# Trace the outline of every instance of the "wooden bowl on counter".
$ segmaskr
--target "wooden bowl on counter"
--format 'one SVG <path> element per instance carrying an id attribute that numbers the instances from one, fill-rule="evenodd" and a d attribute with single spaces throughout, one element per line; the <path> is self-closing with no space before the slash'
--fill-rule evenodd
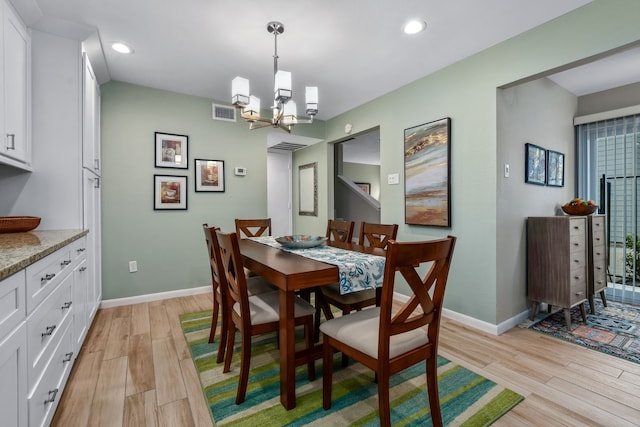
<path id="1" fill-rule="evenodd" d="M 595 212 L 598 206 L 594 205 L 563 205 L 561 207 L 564 212 L 569 215 L 584 216 L 589 215 Z"/>
<path id="2" fill-rule="evenodd" d="M 8 216 L 6 217 L 0 217 L 0 233 L 13 233 L 30 231 L 38 227 L 41 221 L 41 217 L 23 216 Z"/>

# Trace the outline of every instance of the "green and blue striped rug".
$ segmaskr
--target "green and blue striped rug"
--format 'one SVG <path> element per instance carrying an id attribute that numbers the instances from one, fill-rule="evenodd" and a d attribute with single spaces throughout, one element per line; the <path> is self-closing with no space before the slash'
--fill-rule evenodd
<path id="1" fill-rule="evenodd" d="M 206 311 L 180 316 L 181 323 L 215 425 L 248 426 L 373 426 L 379 425 L 377 407 L 377 386 L 373 381 L 373 372 L 353 361 L 346 369 L 340 366 L 340 356 L 336 354 L 332 408 L 326 412 L 322 407 L 322 360 L 316 362 L 317 380 L 308 382 L 305 365 L 298 368 L 296 378 L 297 406 L 292 410 L 286 411 L 279 401 L 279 372 L 278 351 L 274 333 L 255 337 L 246 401 L 240 405 L 235 404 L 240 352 L 236 346 L 231 372 L 222 374 L 222 365 L 215 362 L 219 339 L 212 344 L 207 343 L 212 312 Z M 483 426 L 490 424 L 523 400 L 522 396 L 439 356 L 438 361 L 439 391 L 444 425 Z M 391 377 L 392 424 L 399 426 L 431 426 L 426 386 L 424 362 Z"/>

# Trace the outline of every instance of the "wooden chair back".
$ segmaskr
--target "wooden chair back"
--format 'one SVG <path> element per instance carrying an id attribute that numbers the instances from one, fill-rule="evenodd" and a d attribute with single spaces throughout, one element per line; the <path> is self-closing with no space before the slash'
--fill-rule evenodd
<path id="1" fill-rule="evenodd" d="M 219 244 L 223 273 L 226 279 L 227 289 L 227 296 L 231 308 L 236 302 L 240 308 L 239 312 L 243 324 L 248 330 L 251 326 L 246 278 L 244 271 L 243 263 L 239 248 L 238 237 L 236 232 L 226 233 L 219 230 L 215 232 Z"/>
<path id="2" fill-rule="evenodd" d="M 360 226 L 359 235 L 359 244 L 361 245 L 375 247 L 383 249 L 386 249 L 389 241 L 396 239 L 398 228 L 398 224 L 382 224 L 362 222 Z"/>
<path id="3" fill-rule="evenodd" d="M 218 242 L 215 236 L 216 231 L 221 229 L 217 227 L 209 227 L 207 223 L 203 224 L 203 229 L 208 250 L 212 277 L 212 284 L 215 291 L 220 292 L 220 281 L 225 279 L 224 277 L 220 278 L 220 273 L 223 272 Z"/>
<path id="4" fill-rule="evenodd" d="M 236 234 L 238 238 L 248 237 L 271 236 L 271 218 L 266 218 L 264 219 L 235 219 Z"/>
<path id="5" fill-rule="evenodd" d="M 353 237 L 354 223 L 353 221 L 338 221 L 329 219 L 327 228 L 326 235 L 329 241 L 334 241 L 351 243 L 352 237 Z"/>
<path id="6" fill-rule="evenodd" d="M 456 239 L 453 235 L 446 238 L 421 242 L 405 242 L 401 243 L 391 240 L 388 245 L 380 309 L 380 330 L 378 352 L 378 361 L 388 360 L 390 340 L 391 336 L 399 334 L 428 325 L 427 332 L 432 355 L 436 355 L 442 306 L 449 271 Z M 393 296 L 396 272 L 400 272 L 413 294 L 405 304 L 392 316 Z M 417 268 L 423 263 L 431 263 L 431 267 L 424 277 L 420 277 Z M 407 367 L 416 362 L 409 361 Z"/>

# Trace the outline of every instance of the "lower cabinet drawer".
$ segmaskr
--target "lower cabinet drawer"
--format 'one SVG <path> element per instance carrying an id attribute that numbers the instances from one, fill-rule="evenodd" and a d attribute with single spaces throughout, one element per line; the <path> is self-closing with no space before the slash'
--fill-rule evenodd
<path id="1" fill-rule="evenodd" d="M 27 279 L 26 308 L 28 314 L 32 312 L 56 287 L 72 270 L 71 245 L 67 245 L 26 268 Z"/>
<path id="2" fill-rule="evenodd" d="M 47 298 L 38 309 L 27 320 L 28 352 L 28 361 L 29 373 L 28 378 L 29 390 L 31 390 L 42 374 L 51 356 L 52 349 L 57 345 L 64 331 L 72 322 L 72 293 L 73 275 L 69 275 L 64 280 Z"/>
<path id="3" fill-rule="evenodd" d="M 73 328 L 70 327 L 71 323 L 67 321 L 66 328 L 62 334 L 62 338 L 55 349 L 45 368 L 44 373 L 34 389 L 31 392 L 28 397 L 29 425 L 31 427 L 48 426 L 50 423 L 62 394 L 63 388 L 69 375 L 73 362 L 75 356 L 73 352 L 74 347 L 73 332 Z"/>
<path id="4" fill-rule="evenodd" d="M 25 317 L 25 273 L 22 269 L 21 271 L 12 275 L 5 279 L 0 281 L 0 338 L 6 335 L 18 325 Z"/>

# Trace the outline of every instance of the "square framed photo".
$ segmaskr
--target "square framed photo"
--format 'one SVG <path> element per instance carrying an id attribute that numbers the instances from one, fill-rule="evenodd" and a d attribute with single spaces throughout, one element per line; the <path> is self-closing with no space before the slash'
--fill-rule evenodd
<path id="1" fill-rule="evenodd" d="M 219 160 L 195 159 L 195 192 L 225 192 L 225 180 L 224 161 Z"/>
<path id="2" fill-rule="evenodd" d="M 169 168 L 188 169 L 188 136 L 184 135 L 172 134 L 159 132 L 155 132 L 155 167 L 162 168 Z"/>
<path id="3" fill-rule="evenodd" d="M 154 210 L 187 210 L 187 195 L 188 191 L 187 182 L 187 176 L 154 175 Z"/>
<path id="4" fill-rule="evenodd" d="M 527 143 L 525 145 L 525 182 L 538 185 L 546 185 L 546 150 L 543 148 L 533 144 Z"/>
<path id="5" fill-rule="evenodd" d="M 355 182 L 355 184 L 359 187 L 366 193 L 370 195 L 371 192 L 370 191 L 371 184 L 369 183 L 359 182 Z"/>
<path id="6" fill-rule="evenodd" d="M 564 154 L 556 151 L 551 150 L 547 150 L 547 186 L 564 187 Z"/>

